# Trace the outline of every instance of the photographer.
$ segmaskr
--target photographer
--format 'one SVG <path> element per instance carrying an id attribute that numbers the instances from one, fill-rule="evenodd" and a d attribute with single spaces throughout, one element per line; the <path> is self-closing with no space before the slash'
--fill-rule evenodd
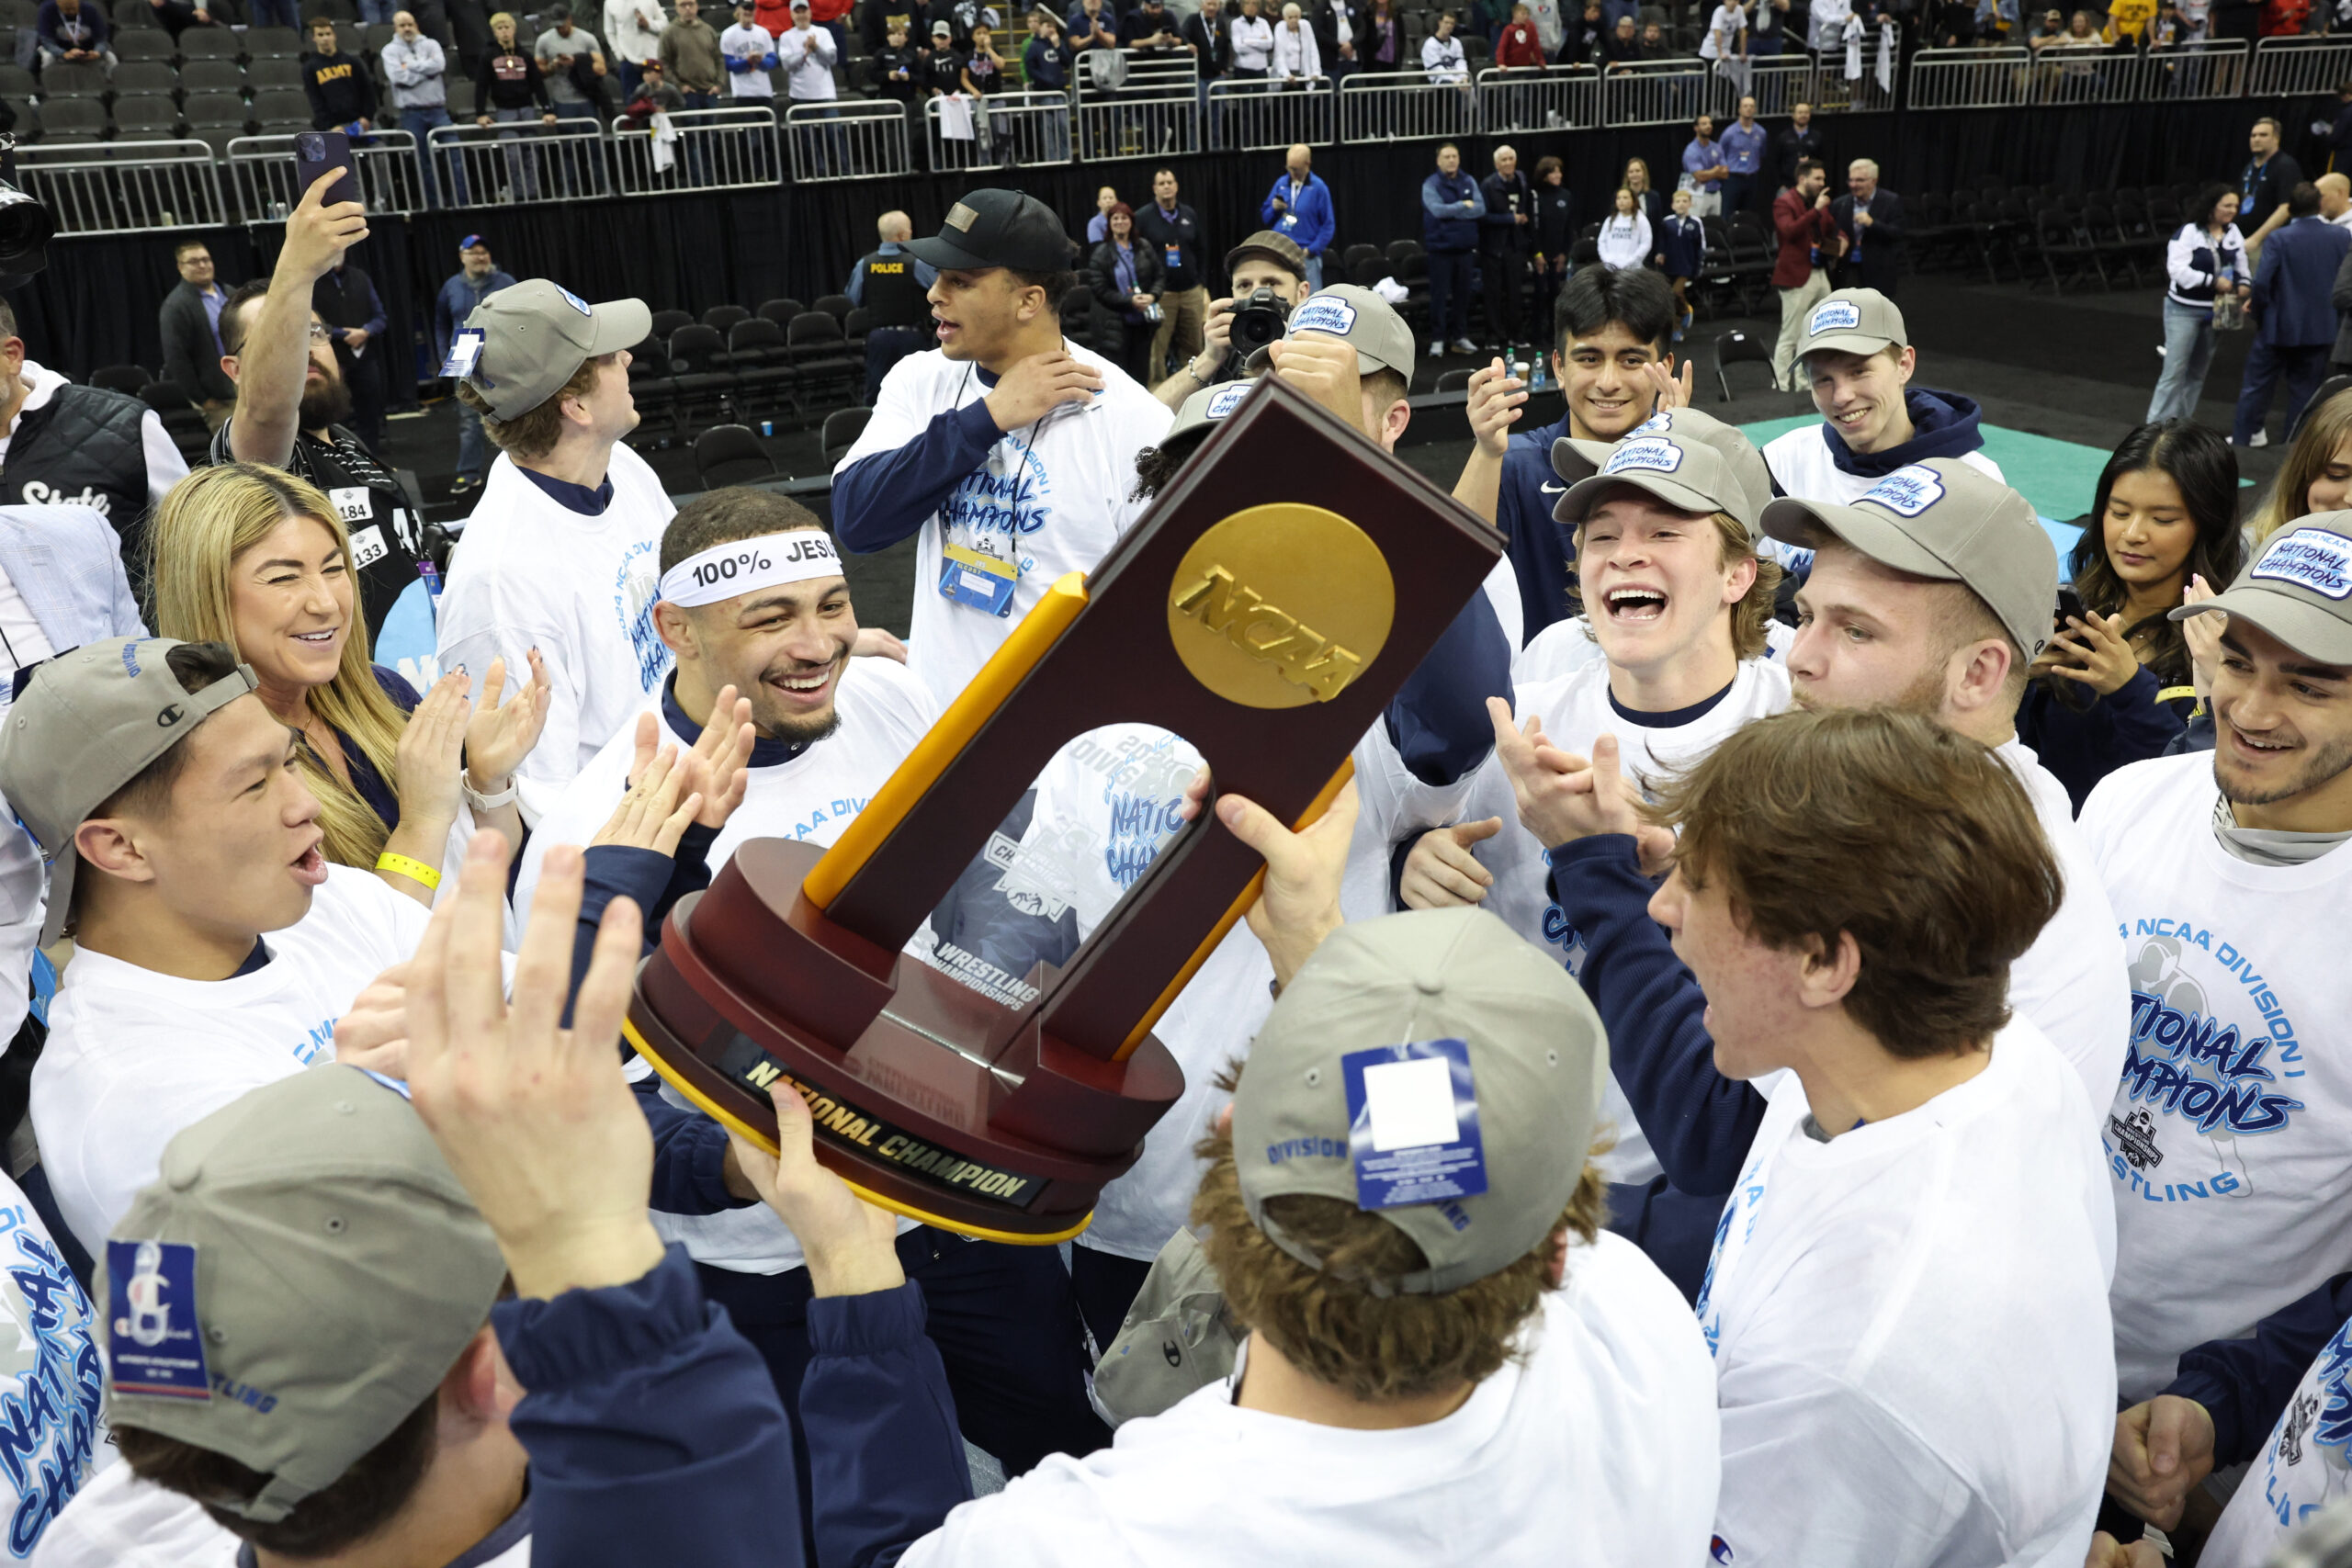
<path id="1" fill-rule="evenodd" d="M 1188 395 L 1238 373 L 1238 363 L 1233 355 L 1235 322 L 1253 304 L 1255 320 L 1241 321 L 1246 348 L 1240 358 L 1281 334 L 1291 310 L 1307 298 L 1306 255 L 1295 243 L 1269 230 L 1251 235 L 1228 254 L 1226 262 L 1233 283 L 1230 294 L 1209 304 L 1202 350 L 1159 384 L 1153 394 L 1172 410 L 1180 407 Z M 1270 326 L 1269 335 L 1252 339 L 1251 331 Z M 1268 311 L 1279 311 L 1267 322 Z"/>

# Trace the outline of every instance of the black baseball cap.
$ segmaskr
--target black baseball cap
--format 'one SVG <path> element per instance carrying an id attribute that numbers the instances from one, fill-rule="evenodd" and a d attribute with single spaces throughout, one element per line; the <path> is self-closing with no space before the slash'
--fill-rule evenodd
<path id="1" fill-rule="evenodd" d="M 904 247 L 919 259 L 941 269 L 973 271 L 1003 268 L 1033 273 L 1059 272 L 1070 266 L 1073 247 L 1053 209 L 1021 191 L 988 187 L 968 192 L 949 209 L 938 236 L 911 241 Z"/>

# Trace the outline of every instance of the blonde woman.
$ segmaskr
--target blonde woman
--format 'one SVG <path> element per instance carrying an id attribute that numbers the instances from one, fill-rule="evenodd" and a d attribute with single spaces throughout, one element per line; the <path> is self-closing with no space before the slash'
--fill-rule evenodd
<path id="1" fill-rule="evenodd" d="M 255 673 L 258 696 L 276 716 L 303 737 L 298 762 L 319 805 L 323 855 L 337 863 L 372 869 L 390 886 L 429 905 L 453 859 L 453 830 L 493 827 L 519 844 L 523 830 L 511 775 L 540 735 L 548 706 L 548 682 L 534 650 L 532 679 L 502 705 L 503 660 L 487 671 L 480 710 L 469 701 L 467 672 L 452 671 L 422 697 L 396 671 L 371 664 L 365 624 L 356 613 L 348 536 L 334 507 L 318 489 L 282 470 L 247 463 L 199 469 L 168 493 L 150 527 L 157 626 L 164 637 L 227 643 Z"/>
<path id="2" fill-rule="evenodd" d="M 2306 515 L 2352 507 L 2352 394 L 2340 393 L 2308 411 L 2267 496 L 2250 521 L 2253 546 L 2256 550 L 2285 525 Z"/>
<path id="3" fill-rule="evenodd" d="M 1645 160 L 1634 157 L 1628 159 L 1621 186 L 1634 194 L 1637 209 L 1649 222 L 1654 232 L 1661 226 L 1668 211 L 1666 195 L 1654 187 Z"/>

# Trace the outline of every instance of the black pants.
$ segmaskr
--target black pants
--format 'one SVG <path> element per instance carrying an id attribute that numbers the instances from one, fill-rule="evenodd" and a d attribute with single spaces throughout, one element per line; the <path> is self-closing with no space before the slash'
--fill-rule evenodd
<path id="1" fill-rule="evenodd" d="M 1725 177 L 1722 197 L 1722 215 L 1727 222 L 1737 212 L 1750 210 L 1754 208 L 1759 179 L 1758 175 L 1731 174 Z"/>
<path id="2" fill-rule="evenodd" d="M 1522 340 L 1524 321 L 1525 257 L 1516 251 L 1483 252 L 1479 261 L 1486 324 L 1497 345 L 1506 347 Z"/>
<path id="3" fill-rule="evenodd" d="M 869 409 L 876 405 L 879 387 L 890 369 L 902 358 L 922 350 L 926 345 L 926 333 L 919 327 L 884 327 L 869 329 L 865 336 L 866 373 L 864 403 Z"/>
<path id="4" fill-rule="evenodd" d="M 1471 288 L 1472 252 L 1428 252 L 1430 299 L 1430 336 L 1436 341 L 1448 343 L 1467 337 L 1467 318 Z"/>
<path id="5" fill-rule="evenodd" d="M 1084 1390 L 1085 1356 L 1069 1277 L 1056 1248 L 973 1241 L 925 1225 L 899 1237 L 896 1247 L 906 1272 L 922 1289 L 927 1307 L 927 1334 L 941 1352 L 962 1432 L 970 1442 L 999 1459 L 1008 1477 L 1025 1472 L 1052 1451 L 1082 1455 L 1109 1443 L 1110 1432 L 1091 1409 Z M 743 1274 L 695 1265 L 707 1298 L 718 1303 L 767 1363 L 793 1427 L 800 1495 L 809 1496 L 810 1478 L 797 1396 L 809 1359 L 806 1314 L 812 1288 L 806 1268 L 771 1276 Z M 808 1562 L 817 1561 L 808 1514 L 803 1510 L 803 1532 Z"/>
<path id="6" fill-rule="evenodd" d="M 1072 1247 L 1070 1270 L 1073 1289 L 1082 1318 L 1093 1337 L 1097 1355 L 1107 1349 L 1118 1333 L 1152 1264 L 1097 1249 L 1080 1243 Z"/>
<path id="7" fill-rule="evenodd" d="M 1150 351 L 1159 328 L 1154 322 L 1131 322 L 1123 321 L 1121 348 L 1118 357 L 1121 367 L 1140 386 L 1152 386 Z"/>

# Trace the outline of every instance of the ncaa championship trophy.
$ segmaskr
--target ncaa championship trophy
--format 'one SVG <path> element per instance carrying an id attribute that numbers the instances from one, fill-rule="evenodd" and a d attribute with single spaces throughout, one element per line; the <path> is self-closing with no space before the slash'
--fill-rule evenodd
<path id="1" fill-rule="evenodd" d="M 679 902 L 639 977 L 626 1035 L 680 1096 L 768 1148 L 775 1146 L 770 1087 L 787 1083 L 810 1105 L 818 1157 L 874 1203 L 969 1236 L 1049 1245 L 1084 1229 L 1101 1188 L 1133 1164 L 1147 1132 L 1182 1092 L 1182 1073 L 1151 1028 L 1257 895 L 1263 864 L 1206 811 L 1177 831 L 1064 964 L 1037 964 L 1008 1004 L 901 952 L 1066 740 L 1112 722 L 1163 726 L 1199 750 L 1215 781 L 1298 826 L 1317 818 L 1348 778 L 1350 751 L 1480 585 L 1501 554 L 1501 536 L 1456 502 L 1276 378 L 1265 376 L 1090 575 L 1056 581 L 830 850 L 775 838 L 744 843 L 705 892 Z"/>

